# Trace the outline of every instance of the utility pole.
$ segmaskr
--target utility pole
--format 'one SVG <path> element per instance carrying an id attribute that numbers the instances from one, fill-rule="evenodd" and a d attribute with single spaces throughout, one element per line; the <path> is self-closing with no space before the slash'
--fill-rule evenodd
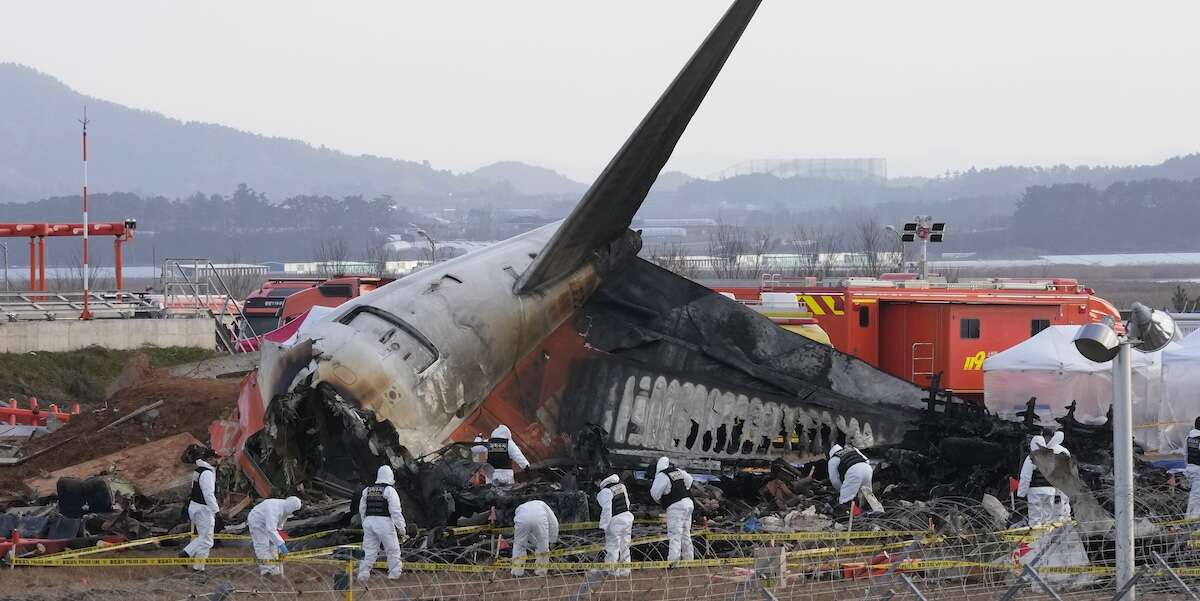
<path id="1" fill-rule="evenodd" d="M 5 292 L 10 292 L 9 275 L 9 264 L 7 242 L 0 242 L 0 248 L 3 252 L 4 258 L 4 272 Z"/>
<path id="2" fill-rule="evenodd" d="M 82 279 L 83 285 L 83 310 L 80 316 L 81 320 L 88 320 L 92 318 L 89 308 L 89 249 L 88 190 L 87 153 L 87 125 L 86 104 L 83 110 L 83 119 L 79 121 L 82 125 L 82 155 L 83 177 L 82 195 L 83 225 L 82 257 L 83 269 Z"/>
<path id="3" fill-rule="evenodd" d="M 1127 337 L 1120 340 L 1117 354 L 1112 362 L 1114 393 L 1112 404 L 1113 412 L 1114 502 L 1116 566 L 1117 585 L 1122 587 L 1133 579 L 1135 568 L 1134 528 L 1134 494 L 1132 442 L 1133 438 L 1132 417 L 1132 365 L 1131 346 L 1133 342 Z M 1124 599 L 1131 601 L 1135 599 L 1135 591 L 1131 588 Z"/>

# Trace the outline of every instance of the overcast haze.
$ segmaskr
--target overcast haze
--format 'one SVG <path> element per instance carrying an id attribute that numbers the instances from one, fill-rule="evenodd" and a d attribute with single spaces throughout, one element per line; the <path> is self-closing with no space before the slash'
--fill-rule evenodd
<path id="1" fill-rule="evenodd" d="M 9 2 L 0 21 L 0 62 L 19 62 L 54 76 L 85 94 L 187 120 L 214 122 L 259 133 L 296 138 L 345 151 L 429 161 L 436 167 L 464 172 L 501 159 L 544 165 L 586 182 L 595 176 L 729 4 L 720 1 L 460 2 L 456 1 L 375 3 L 225 2 L 181 3 Z M 1194 74 L 1200 53 L 1200 6 L 1194 3 L 1010 2 L 825 3 L 766 0 L 667 167 L 702 176 L 751 158 L 886 156 L 891 175 L 935 175 L 944 170 L 1012 164 L 1120 164 L 1157 162 L 1169 156 L 1200 150 L 1200 82 Z"/>

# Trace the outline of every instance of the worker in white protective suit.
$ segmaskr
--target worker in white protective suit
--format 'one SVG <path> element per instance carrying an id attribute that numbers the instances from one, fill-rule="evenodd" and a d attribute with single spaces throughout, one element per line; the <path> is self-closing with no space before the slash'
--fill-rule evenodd
<path id="1" fill-rule="evenodd" d="M 1194 427 L 1188 434 L 1186 440 L 1186 464 L 1185 471 L 1190 483 L 1190 489 L 1185 517 L 1190 519 L 1195 518 L 1200 518 L 1200 417 L 1196 417 Z"/>
<path id="2" fill-rule="evenodd" d="M 488 448 L 487 462 L 491 465 L 494 470 L 491 483 L 499 485 L 510 485 L 515 482 L 513 468 L 514 464 L 522 469 L 528 468 L 530 464 L 516 443 L 512 440 L 512 436 L 508 426 L 500 425 L 491 433 L 491 437 L 487 444 Z"/>
<path id="3" fill-rule="evenodd" d="M 387 578 L 393 580 L 400 578 L 402 569 L 400 541 L 407 538 L 405 520 L 403 515 L 399 496 L 394 486 L 395 481 L 392 469 L 385 465 L 378 469 L 375 484 L 364 489 L 359 504 L 359 510 L 363 531 L 363 543 L 364 557 L 359 566 L 357 578 L 360 583 L 366 583 L 381 546 L 385 553 L 388 566 Z"/>
<path id="4" fill-rule="evenodd" d="M 1033 526 L 1051 523 L 1059 519 L 1070 518 L 1069 500 L 1063 494 L 1061 506 L 1056 507 L 1056 499 L 1061 493 L 1047 480 L 1033 461 L 1031 456 L 1027 456 L 1023 464 L 1018 485 L 1017 496 L 1026 498 L 1028 509 L 1028 525 Z M 1050 449 L 1056 454 L 1070 455 L 1069 451 L 1061 444 L 1064 439 L 1064 433 L 1060 431 L 1052 434 L 1047 430 L 1044 434 L 1035 436 L 1030 440 L 1030 453 L 1042 449 Z M 1046 435 L 1050 436 L 1048 443 Z"/>
<path id="5" fill-rule="evenodd" d="M 630 509 L 628 491 L 617 474 L 612 474 L 598 483 L 599 489 L 596 498 L 601 511 L 599 523 L 599 527 L 605 534 L 605 563 L 631 563 L 630 547 L 634 516 Z M 629 569 L 623 568 L 610 571 L 613 575 L 624 576 L 630 573 Z"/>
<path id="6" fill-rule="evenodd" d="M 194 463 L 196 467 L 192 475 L 192 483 L 187 510 L 189 518 L 195 530 L 196 537 L 181 551 L 180 556 L 186 556 L 198 560 L 205 560 L 214 544 L 215 521 L 219 508 L 215 495 L 215 468 L 203 459 L 196 459 Z M 205 565 L 202 561 L 192 565 L 195 571 L 205 571 Z"/>
<path id="7" fill-rule="evenodd" d="M 487 445 L 487 441 L 482 437 L 482 433 L 478 433 L 473 440 L 473 445 L 470 449 L 472 460 L 477 463 L 487 463 L 487 459 L 489 450 Z"/>
<path id="8" fill-rule="evenodd" d="M 546 564 L 549 560 L 547 553 L 551 544 L 557 542 L 559 533 L 559 523 L 551 508 L 541 500 L 532 500 L 518 506 L 514 516 L 514 536 L 512 548 L 512 557 L 513 567 L 511 571 L 512 576 L 519 577 L 524 575 L 524 557 L 531 551 L 537 555 L 536 564 Z M 539 567 L 534 572 L 540 576 L 547 574 L 547 569 Z"/>
<path id="9" fill-rule="evenodd" d="M 872 487 L 873 473 L 873 468 L 865 455 L 859 450 L 851 446 L 844 447 L 835 443 L 829 450 L 827 467 L 829 480 L 834 489 L 839 490 L 838 501 L 838 506 L 850 502 L 857 498 L 860 492 L 870 493 Z"/>
<path id="10" fill-rule="evenodd" d="M 661 457 L 657 463 L 655 473 L 650 492 L 652 498 L 666 509 L 666 522 L 668 541 L 668 561 L 689 560 L 694 559 L 694 550 L 691 535 L 691 524 L 694 505 L 689 492 L 693 482 L 692 476 L 680 468 L 670 465 L 668 457 Z"/>
<path id="11" fill-rule="evenodd" d="M 292 496 L 285 499 L 266 499 L 258 503 L 249 513 L 247 521 L 255 554 L 260 561 L 269 563 L 260 563 L 260 576 L 283 575 L 282 565 L 273 562 L 281 556 L 287 556 L 288 550 L 285 542 L 278 532 L 292 515 L 301 508 L 302 502 L 296 497 Z"/>

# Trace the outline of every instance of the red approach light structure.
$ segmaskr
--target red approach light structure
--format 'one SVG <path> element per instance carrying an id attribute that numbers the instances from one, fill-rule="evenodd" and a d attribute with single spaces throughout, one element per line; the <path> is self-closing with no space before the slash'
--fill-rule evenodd
<path id="1" fill-rule="evenodd" d="M 83 309 L 79 319 L 87 320 L 92 318 L 89 308 L 89 251 L 88 224 L 89 226 L 88 209 L 87 146 L 87 121 L 86 104 L 83 111 L 82 128 L 82 160 L 83 174 L 82 197 L 82 213 L 83 217 L 82 234 L 82 261 L 83 267 L 82 271 L 83 291 Z"/>
<path id="2" fill-rule="evenodd" d="M 29 237 L 29 274 L 30 288 L 34 291 L 45 291 L 45 238 L 50 237 L 84 237 L 85 225 L 78 223 L 0 223 L 0 237 L 18 238 Z M 103 222 L 89 223 L 86 227 L 86 233 L 95 236 L 114 236 L 114 260 L 115 284 L 118 291 L 123 290 L 122 263 L 122 244 L 132 239 L 137 223 L 135 219 L 127 219 L 122 222 Z"/>

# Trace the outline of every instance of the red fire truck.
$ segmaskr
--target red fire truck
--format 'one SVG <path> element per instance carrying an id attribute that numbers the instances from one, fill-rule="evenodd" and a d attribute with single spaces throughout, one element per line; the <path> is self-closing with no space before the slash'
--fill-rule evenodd
<path id="1" fill-rule="evenodd" d="M 257 350 L 257 338 L 286 324 L 314 306 L 334 307 L 393 281 L 393 278 L 352 276 L 328 278 L 289 278 L 271 279 L 245 298 L 243 311 L 253 330 L 253 336 L 245 327 L 241 331 L 242 340 L 237 347 L 241 350 Z"/>
<path id="2" fill-rule="evenodd" d="M 819 281 L 815 278 L 787 280 L 778 275 L 767 275 L 759 282 L 742 285 L 723 282 L 709 287 L 750 304 L 761 303 L 764 295 L 795 294 L 800 307 L 806 308 L 829 337 L 834 347 L 920 386 L 929 386 L 934 376 L 941 373 L 940 387 L 966 399 L 983 400 L 983 363 L 986 357 L 1014 346 L 1051 325 L 1087 324 L 1108 317 L 1120 322 L 1116 308 L 1073 279 L 1027 279 L 993 278 L 949 283 L 939 279 L 920 280 L 913 274 L 886 274 L 878 278 L 849 278 Z"/>

